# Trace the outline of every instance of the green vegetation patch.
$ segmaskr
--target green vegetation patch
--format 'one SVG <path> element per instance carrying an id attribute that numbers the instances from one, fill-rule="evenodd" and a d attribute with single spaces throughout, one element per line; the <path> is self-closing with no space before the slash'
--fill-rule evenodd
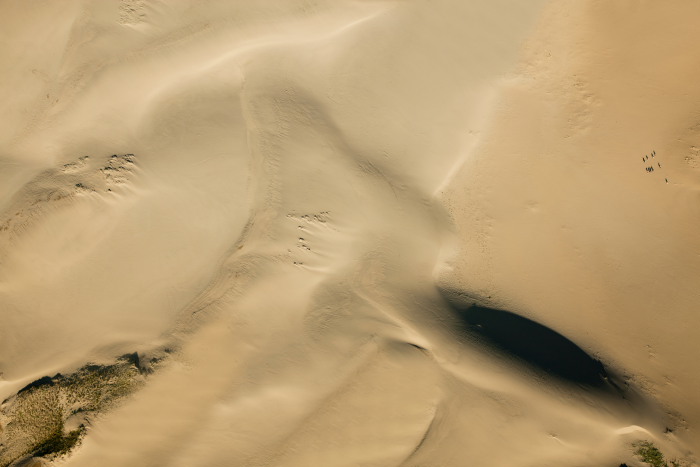
<path id="1" fill-rule="evenodd" d="M 683 467 L 685 464 L 676 459 L 670 460 L 670 464 L 666 461 L 663 454 L 652 442 L 646 441 L 638 441 L 632 445 L 637 449 L 633 452 L 642 459 L 642 461 L 654 467 Z"/>
<path id="2" fill-rule="evenodd" d="M 46 456 L 54 454 L 59 455 L 67 454 L 74 447 L 75 447 L 85 432 L 85 427 L 81 425 L 80 427 L 65 434 L 64 435 L 63 430 L 58 430 L 51 434 L 50 437 L 33 448 L 33 456 Z"/>
<path id="3" fill-rule="evenodd" d="M 0 467 L 6 467 L 19 459 L 30 456 L 52 459 L 68 453 L 79 443 L 86 431 L 85 425 L 91 415 L 107 410 L 124 397 L 136 390 L 144 381 L 137 354 L 130 354 L 119 358 L 114 364 L 106 365 L 89 364 L 68 375 L 58 374 L 52 377 L 45 376 L 22 388 L 17 394 L 4 401 L 0 407 Z M 66 426 L 78 427 L 66 432 Z"/>

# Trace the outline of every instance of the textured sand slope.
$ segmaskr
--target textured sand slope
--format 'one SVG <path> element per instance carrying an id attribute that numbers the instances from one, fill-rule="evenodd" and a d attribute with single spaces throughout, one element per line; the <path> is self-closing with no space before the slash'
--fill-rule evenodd
<path id="1" fill-rule="evenodd" d="M 636 4 L 463 1 L 76 1 L 63 4 L 3 2 L 11 42 L 0 45 L 0 61 L 14 65 L 0 75 L 0 101 L 12 118 L 0 131 L 0 316 L 0 428 L 0 453 L 10 459 L 43 453 L 31 445 L 50 435 L 62 442 L 80 422 L 87 426 L 80 445 L 63 458 L 44 453 L 47 462 L 72 466 L 484 466 L 635 465 L 631 442 L 653 439 L 667 454 L 692 461 L 698 423 L 694 304 L 697 300 L 695 98 L 686 77 L 694 74 L 692 55 L 671 55 L 692 36 L 693 5 L 681 2 L 673 8 Z M 39 400 L 63 435 L 25 428 L 34 438 L 9 443 L 24 399 Z M 90 381 L 89 400 L 108 400 L 114 383 L 130 387 L 114 402 L 84 406 L 61 397 L 62 381 Z M 131 352 L 128 383 L 100 371 Z"/>
<path id="2" fill-rule="evenodd" d="M 629 374 L 633 382 L 660 401 L 671 415 L 669 440 L 680 436 L 697 448 L 697 373 L 693 368 L 699 352 L 696 333 L 699 272 L 697 230 L 697 176 L 695 148 L 698 96 L 689 80 L 698 72 L 694 52 L 684 46 L 693 34 L 693 19 L 698 12 L 692 2 L 680 2 L 671 8 L 648 4 L 607 4 L 595 2 L 553 8 L 528 44 L 520 75 L 504 87 L 499 112 L 489 133 L 460 172 L 461 184 L 452 184 L 446 195 L 461 232 L 460 252 L 441 276 L 445 287 L 518 312 L 554 328 Z"/>

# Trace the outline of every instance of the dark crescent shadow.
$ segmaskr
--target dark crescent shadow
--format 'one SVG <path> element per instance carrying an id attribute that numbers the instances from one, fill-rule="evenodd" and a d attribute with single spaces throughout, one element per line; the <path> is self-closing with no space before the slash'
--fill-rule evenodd
<path id="1" fill-rule="evenodd" d="M 606 369 L 601 362 L 587 353 L 572 341 L 555 331 L 541 324 L 508 311 L 477 306 L 457 309 L 457 313 L 464 324 L 464 330 L 471 338 L 497 349 L 555 378 L 577 384 L 611 391 L 620 394 L 621 390 L 610 378 Z"/>

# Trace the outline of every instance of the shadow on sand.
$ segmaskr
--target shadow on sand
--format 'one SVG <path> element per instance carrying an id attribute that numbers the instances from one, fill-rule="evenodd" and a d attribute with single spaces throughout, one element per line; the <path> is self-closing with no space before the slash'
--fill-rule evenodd
<path id="1" fill-rule="evenodd" d="M 465 323 L 466 332 L 479 340 L 500 350 L 554 377 L 577 384 L 603 389 L 620 391 L 618 387 L 609 380 L 606 370 L 602 363 L 588 354 L 573 342 L 550 328 L 511 312 L 477 306 L 459 310 L 458 314 Z"/>

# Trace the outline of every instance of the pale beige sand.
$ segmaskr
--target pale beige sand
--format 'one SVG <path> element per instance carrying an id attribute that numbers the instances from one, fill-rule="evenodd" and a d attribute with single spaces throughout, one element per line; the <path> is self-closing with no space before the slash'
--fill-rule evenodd
<path id="1" fill-rule="evenodd" d="M 632 455 L 634 441 L 645 439 L 691 466 L 700 447 L 700 317 L 699 121 L 695 37 L 700 8 L 694 1 L 593 1 L 417 0 L 99 1 L 24 2 L 0 1 L 0 64 L 0 142 L 0 401 L 42 376 L 72 372 L 89 362 L 107 363 L 128 352 L 138 352 L 145 366 L 158 359 L 141 390 L 91 418 L 84 440 L 70 455 L 51 462 L 72 467 L 109 466 L 566 466 L 643 465 Z M 605 393 L 553 378 L 470 338 L 453 307 L 475 303 L 518 313 L 557 331 L 603 362 L 626 391 Z"/>

